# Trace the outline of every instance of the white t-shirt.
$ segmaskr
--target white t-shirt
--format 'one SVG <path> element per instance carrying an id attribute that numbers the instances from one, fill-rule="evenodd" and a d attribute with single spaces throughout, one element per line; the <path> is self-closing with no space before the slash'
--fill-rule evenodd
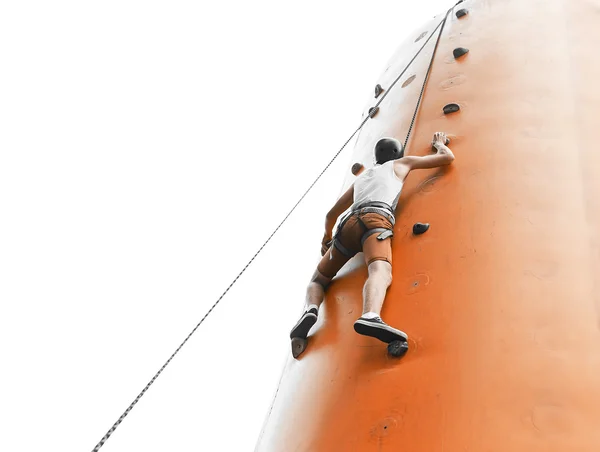
<path id="1" fill-rule="evenodd" d="M 391 206 L 393 211 L 395 211 L 401 192 L 404 183 L 397 177 L 394 171 L 394 160 L 379 165 L 377 165 L 363 172 L 356 180 L 354 184 L 354 202 L 351 209 L 353 209 L 367 202 L 383 202 Z"/>

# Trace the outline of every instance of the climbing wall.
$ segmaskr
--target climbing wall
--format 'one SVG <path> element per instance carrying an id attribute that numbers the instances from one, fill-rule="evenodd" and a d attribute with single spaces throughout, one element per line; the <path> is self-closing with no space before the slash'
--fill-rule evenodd
<path id="1" fill-rule="evenodd" d="M 456 160 L 449 168 L 414 171 L 409 177 L 398 206 L 393 249 L 393 280 L 382 312 L 384 320 L 410 334 L 409 351 L 401 360 L 387 355 L 384 343 L 355 334 L 352 325 L 361 312 L 361 291 L 367 272 L 359 254 L 332 284 L 305 353 L 298 359 L 289 358 L 256 451 L 409 451 L 596 452 L 600 450 L 600 283 L 600 113 L 600 62 L 596 56 L 600 40 L 600 2 L 589 0 L 468 0 L 432 20 L 400 47 L 377 83 L 388 94 L 360 133 L 352 160 L 371 167 L 373 144 L 383 135 L 405 140 L 440 29 L 441 36 L 407 148 L 407 155 L 427 155 L 433 131 L 448 131 Z M 429 36 L 434 35 L 395 86 L 390 86 Z M 431 223 L 429 231 L 415 237 L 411 229 L 416 222 Z M 363 118 L 378 101 L 373 90 Z M 457 104 L 460 110 L 444 115 L 444 105 Z M 349 168 L 344 188 L 355 179 Z M 457 48 L 469 49 L 467 54 L 454 56 Z"/>

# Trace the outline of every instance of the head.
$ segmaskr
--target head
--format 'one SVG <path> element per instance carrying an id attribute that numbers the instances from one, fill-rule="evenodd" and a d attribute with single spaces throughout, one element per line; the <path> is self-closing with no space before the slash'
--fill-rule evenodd
<path id="1" fill-rule="evenodd" d="M 386 137 L 380 139 L 376 144 L 374 149 L 375 159 L 376 164 L 382 164 L 389 161 L 401 158 L 404 154 L 404 150 L 403 146 L 397 139 L 393 138 Z"/>

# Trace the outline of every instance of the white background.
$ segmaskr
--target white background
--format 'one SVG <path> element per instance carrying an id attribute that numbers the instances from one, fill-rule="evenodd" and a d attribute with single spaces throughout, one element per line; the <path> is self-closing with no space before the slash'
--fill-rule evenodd
<path id="1" fill-rule="evenodd" d="M 357 126 L 377 80 L 396 47 L 421 24 L 451 6 L 454 2 L 352 1 L 231 1 L 227 2 L 106 0 L 101 2 L 20 0 L 1 4 L 0 19 L 0 451 L 83 451 L 92 449 L 212 305 Z M 318 259 L 325 213 L 335 200 L 351 161 L 352 143 L 113 434 L 101 451 L 253 451 L 290 349 L 288 334 L 302 307 L 305 286 Z"/>

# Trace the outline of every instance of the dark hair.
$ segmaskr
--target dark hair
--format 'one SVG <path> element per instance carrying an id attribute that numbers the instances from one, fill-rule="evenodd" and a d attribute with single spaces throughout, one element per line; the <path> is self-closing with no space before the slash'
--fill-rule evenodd
<path id="1" fill-rule="evenodd" d="M 404 156 L 404 150 L 403 146 L 397 139 L 393 138 L 389 138 L 385 137 L 387 138 L 382 138 L 376 143 L 374 151 L 376 164 L 382 164 L 388 161 L 398 159 Z"/>

